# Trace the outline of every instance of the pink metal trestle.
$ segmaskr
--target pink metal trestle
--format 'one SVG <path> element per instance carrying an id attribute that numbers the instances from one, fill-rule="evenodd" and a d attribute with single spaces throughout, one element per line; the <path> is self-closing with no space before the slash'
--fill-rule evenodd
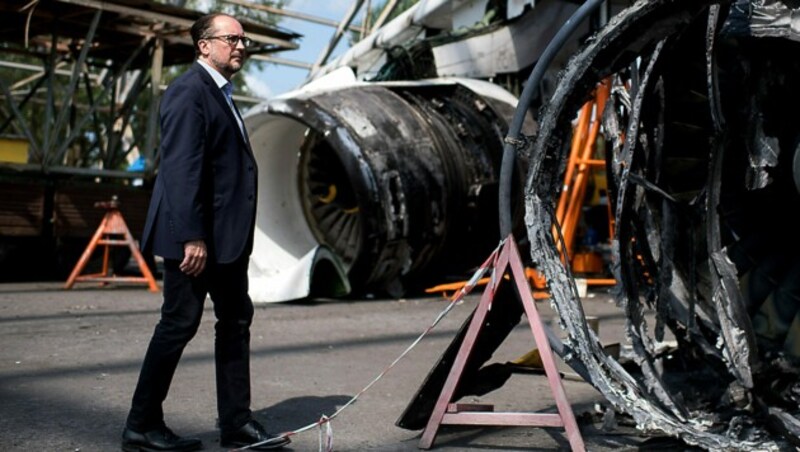
<path id="1" fill-rule="evenodd" d="M 420 449 L 430 449 L 441 425 L 529 426 L 534 427 L 564 427 L 572 451 L 585 451 L 585 445 L 570 405 L 566 397 L 558 370 L 529 286 L 518 250 L 513 238 L 510 234 L 494 260 L 495 278 L 486 286 L 431 416 L 423 432 L 419 445 Z M 511 412 L 494 412 L 492 405 L 476 405 L 451 403 L 454 394 L 463 371 L 500 284 L 504 280 L 503 275 L 509 269 L 511 280 L 515 283 L 534 337 L 557 408 L 558 414 Z M 503 309 L 499 305 L 493 309 Z"/>

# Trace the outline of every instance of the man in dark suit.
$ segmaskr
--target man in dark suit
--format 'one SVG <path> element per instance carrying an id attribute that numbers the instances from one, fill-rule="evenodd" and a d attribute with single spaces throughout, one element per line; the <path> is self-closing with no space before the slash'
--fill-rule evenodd
<path id="1" fill-rule="evenodd" d="M 289 438 L 270 435 L 252 416 L 250 406 L 249 331 L 254 311 L 248 292 L 247 266 L 253 243 L 257 187 L 257 167 L 241 118 L 230 96 L 233 86 L 229 80 L 244 65 L 247 41 L 240 22 L 226 14 L 209 14 L 197 20 L 190 30 L 198 59 L 188 71 L 170 84 L 163 97 L 160 108 L 161 132 L 160 152 L 161 160 L 142 238 L 142 248 L 164 258 L 163 302 L 160 320 L 156 327 L 145 356 L 123 434 L 122 449 L 126 451 L 155 450 L 180 451 L 196 450 L 202 447 L 201 440 L 176 436 L 165 424 L 162 407 L 183 349 L 199 329 L 206 295 L 212 299 L 216 321 L 215 355 L 217 400 L 221 445 L 225 447 L 241 447 L 259 443 L 253 450 L 277 449 L 289 443 Z"/>

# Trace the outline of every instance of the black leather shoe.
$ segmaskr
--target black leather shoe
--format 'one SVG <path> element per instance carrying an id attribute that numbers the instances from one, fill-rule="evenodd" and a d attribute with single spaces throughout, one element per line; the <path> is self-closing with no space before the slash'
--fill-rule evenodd
<path id="1" fill-rule="evenodd" d="M 258 443 L 264 443 L 257 446 L 250 447 L 249 450 L 261 451 L 278 449 L 284 447 L 292 441 L 287 437 L 279 437 L 266 432 L 263 426 L 255 420 L 251 420 L 238 429 L 232 432 L 222 432 L 220 442 L 222 447 L 243 447 Z"/>
<path id="2" fill-rule="evenodd" d="M 126 452 L 142 452 L 161 451 L 184 452 L 193 451 L 202 449 L 202 443 L 200 439 L 192 438 L 183 438 L 176 435 L 168 428 L 165 426 L 160 428 L 143 433 L 136 432 L 126 427 L 123 432 L 122 437 L 122 450 Z"/>

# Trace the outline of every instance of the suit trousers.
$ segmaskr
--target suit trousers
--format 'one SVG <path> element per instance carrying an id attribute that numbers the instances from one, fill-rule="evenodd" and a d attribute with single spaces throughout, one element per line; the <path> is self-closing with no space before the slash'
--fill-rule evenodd
<path id="1" fill-rule="evenodd" d="M 160 321 L 156 326 L 144 358 L 127 421 L 128 428 L 140 432 L 146 432 L 164 425 L 163 403 L 167 396 L 171 382 L 184 348 L 197 332 L 201 321 L 206 296 L 210 294 L 216 318 L 215 331 L 215 356 L 217 403 L 220 430 L 233 431 L 251 420 L 250 404 L 251 400 L 249 357 L 250 328 L 254 312 L 253 304 L 248 294 L 247 270 L 249 258 L 245 256 L 230 264 L 208 263 L 202 274 L 196 277 L 186 275 L 179 268 L 180 260 L 164 259 L 163 298 Z"/>

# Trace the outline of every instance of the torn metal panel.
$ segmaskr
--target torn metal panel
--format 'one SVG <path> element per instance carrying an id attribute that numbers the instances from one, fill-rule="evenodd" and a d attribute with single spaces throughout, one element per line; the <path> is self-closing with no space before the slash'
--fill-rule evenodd
<path id="1" fill-rule="evenodd" d="M 769 37 L 784 38 L 800 42 L 800 17 L 797 13 L 796 5 L 791 2 L 782 0 L 737 0 L 731 9 L 730 14 L 725 24 L 725 32 L 736 35 L 759 37 Z"/>
<path id="2" fill-rule="evenodd" d="M 439 76 L 453 76 L 487 78 L 495 76 L 499 73 L 513 73 L 531 65 L 540 57 L 550 39 L 575 11 L 575 5 L 568 3 L 551 1 L 540 4 L 534 13 L 525 14 L 517 20 L 509 22 L 507 26 L 491 29 L 476 36 L 431 47 Z M 563 49 L 566 55 L 570 54 L 575 48 Z M 589 30 L 587 25 L 578 34 L 584 34 Z"/>
<path id="3" fill-rule="evenodd" d="M 423 48 L 433 49 L 436 54 L 433 76 L 480 77 L 484 78 L 504 73 L 512 73 L 529 65 L 539 57 L 544 47 L 578 5 L 568 2 L 552 0 L 543 2 L 513 1 L 506 6 L 484 1 L 422 0 L 354 46 L 327 65 L 314 73 L 311 79 L 316 79 L 343 66 L 352 67 L 359 80 L 371 80 L 380 75 L 380 71 L 395 51 Z M 570 47 L 564 54 L 569 55 Z"/>

